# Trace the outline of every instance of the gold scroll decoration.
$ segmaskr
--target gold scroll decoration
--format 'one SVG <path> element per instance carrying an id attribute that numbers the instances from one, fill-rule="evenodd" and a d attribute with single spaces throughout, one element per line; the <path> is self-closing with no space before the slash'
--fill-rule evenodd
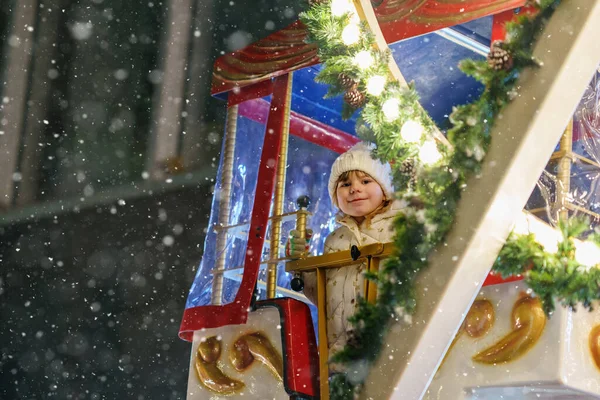
<path id="1" fill-rule="evenodd" d="M 474 302 L 465 318 L 462 329 L 472 338 L 478 338 L 486 335 L 493 326 L 495 318 L 494 308 L 491 302 L 486 299 L 479 299 Z"/>
<path id="2" fill-rule="evenodd" d="M 495 313 L 493 305 L 490 300 L 484 299 L 476 299 L 473 303 L 462 324 L 454 338 L 439 367 L 438 372 L 440 371 L 450 353 L 461 336 L 462 332 L 466 332 L 469 337 L 474 338 L 479 338 L 487 334 L 494 324 L 495 320 Z"/>
<path id="3" fill-rule="evenodd" d="M 283 382 L 283 358 L 265 334 L 261 332 L 245 333 L 235 341 L 231 349 L 229 360 L 235 369 L 239 372 L 243 372 L 251 366 L 255 360 L 265 365 L 278 381 Z M 195 367 L 200 383 L 209 390 L 220 395 L 230 395 L 238 393 L 245 388 L 245 384 L 228 376 L 219 368 L 218 363 L 221 356 L 221 341 L 215 336 L 211 336 L 199 344 L 196 354 Z"/>
<path id="4" fill-rule="evenodd" d="M 200 383 L 209 390 L 218 394 L 225 395 L 231 395 L 240 391 L 245 387 L 244 383 L 229 377 L 220 370 L 217 364 L 221 354 L 221 343 L 215 335 L 200 343 L 197 351 L 195 364 L 196 370 Z"/>
<path id="5" fill-rule="evenodd" d="M 506 363 L 514 360 L 523 355 L 534 346 L 541 336 L 544 330 L 547 318 L 543 310 L 540 300 L 523 294 L 513 307 L 511 318 L 513 330 L 493 345 L 473 356 L 473 361 L 485 364 L 495 364 Z"/>
<path id="6" fill-rule="evenodd" d="M 600 369 L 600 324 L 593 327 L 591 331 L 589 337 L 589 342 L 590 352 L 597 368 Z"/>
<path id="7" fill-rule="evenodd" d="M 283 361 L 282 357 L 265 334 L 261 332 L 254 332 L 256 333 L 245 334 L 235 341 L 230 354 L 230 361 L 236 370 L 241 372 L 245 370 L 256 360 L 267 367 L 279 381 L 283 381 Z"/>

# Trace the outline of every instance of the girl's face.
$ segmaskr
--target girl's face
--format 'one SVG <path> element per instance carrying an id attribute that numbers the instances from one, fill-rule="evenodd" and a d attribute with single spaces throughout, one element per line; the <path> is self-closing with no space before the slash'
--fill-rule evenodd
<path id="1" fill-rule="evenodd" d="M 379 184 L 369 175 L 361 171 L 350 171 L 345 178 L 340 178 L 337 183 L 336 192 L 337 203 L 341 211 L 346 214 L 356 218 L 361 218 L 371 213 L 381 205 L 385 198 L 383 191 Z"/>

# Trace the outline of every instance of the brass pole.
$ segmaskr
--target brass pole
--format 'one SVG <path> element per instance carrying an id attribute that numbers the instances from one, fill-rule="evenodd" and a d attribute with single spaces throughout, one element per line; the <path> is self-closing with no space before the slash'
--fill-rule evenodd
<path id="1" fill-rule="evenodd" d="M 573 155 L 572 147 L 573 131 L 573 120 L 571 119 L 567 126 L 563 135 L 560 141 L 560 150 L 563 155 L 558 162 L 556 197 L 557 221 L 566 221 L 568 218 L 568 211 L 567 204 L 569 200 L 568 198 L 570 191 L 570 180 Z"/>
<path id="2" fill-rule="evenodd" d="M 222 174 L 221 181 L 219 208 L 219 217 L 218 222 L 222 227 L 229 225 L 231 190 L 232 186 L 234 158 L 237 128 L 238 105 L 234 105 L 228 108 L 226 127 Z M 217 231 L 216 248 L 217 259 L 212 271 L 217 272 L 223 272 L 225 268 L 228 229 L 221 229 Z M 212 288 L 212 305 L 221 305 L 222 301 L 223 283 L 224 278 L 222 273 L 215 273 Z"/>
<path id="3" fill-rule="evenodd" d="M 326 270 L 322 268 L 316 268 L 317 282 L 317 301 L 318 323 L 318 336 L 319 340 L 318 344 L 319 350 L 319 372 L 320 400 L 329 400 L 330 396 L 329 389 L 329 384 L 328 380 L 329 376 L 329 348 L 327 334 L 327 318 L 326 308 L 327 304 L 326 285 Z"/>
<path id="4" fill-rule="evenodd" d="M 289 124 L 291 103 L 292 85 L 293 74 L 290 72 L 288 76 L 284 115 L 284 120 L 281 127 L 282 133 L 276 177 L 272 216 L 270 231 L 270 260 L 279 258 L 279 253 L 281 234 L 281 216 L 283 213 L 283 206 L 285 187 L 289 133 Z M 277 270 L 278 262 L 268 263 L 267 272 L 267 298 L 275 298 L 276 294 L 277 278 Z"/>
<path id="5" fill-rule="evenodd" d="M 299 238 L 305 238 L 306 236 L 307 217 L 308 211 L 307 213 L 306 208 L 299 208 L 297 212 L 296 221 L 296 227 L 295 227 L 298 232 L 299 236 Z"/>

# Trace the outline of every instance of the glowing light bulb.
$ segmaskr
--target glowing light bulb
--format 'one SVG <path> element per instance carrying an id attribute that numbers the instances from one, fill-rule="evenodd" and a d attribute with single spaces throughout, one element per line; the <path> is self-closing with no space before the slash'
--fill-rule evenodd
<path id="1" fill-rule="evenodd" d="M 367 50 L 362 50 L 355 55 L 353 60 L 355 65 L 356 65 L 362 70 L 364 70 L 370 67 L 374 64 L 374 58 L 371 52 Z"/>
<path id="2" fill-rule="evenodd" d="M 401 102 L 396 98 L 391 98 L 386 100 L 382 106 L 382 110 L 384 117 L 387 122 L 392 122 L 397 119 L 400 115 L 400 111 L 399 107 Z"/>
<path id="3" fill-rule="evenodd" d="M 366 84 L 366 91 L 371 95 L 375 96 L 379 96 L 383 91 L 385 87 L 386 79 L 384 76 L 377 75 L 369 78 Z"/>
<path id="4" fill-rule="evenodd" d="M 340 17 L 347 13 L 350 13 L 354 11 L 354 7 L 350 0 L 332 0 L 330 6 L 331 12 L 334 17 Z"/>
<path id="5" fill-rule="evenodd" d="M 358 15 L 354 6 L 352 5 L 351 9 L 349 12 L 349 21 L 352 25 L 353 24 L 359 25 L 361 21 L 360 22 L 360 18 Z"/>
<path id="6" fill-rule="evenodd" d="M 360 39 L 360 29 L 358 25 L 354 24 L 348 24 L 343 30 L 341 36 L 343 43 L 348 46 L 357 43 Z"/>
<path id="7" fill-rule="evenodd" d="M 517 219 L 513 228 L 513 232 L 524 235 L 528 234 L 532 234 L 537 242 L 542 245 L 547 252 L 554 253 L 558 250 L 558 243 L 562 240 L 562 236 L 560 232 L 532 215 L 528 213 L 523 212 L 521 216 Z"/>
<path id="8" fill-rule="evenodd" d="M 577 243 L 575 245 L 576 249 L 575 254 L 575 259 L 580 263 L 585 266 L 590 267 L 600 264 L 600 247 L 594 243 L 589 241 L 585 242 Z"/>
<path id="9" fill-rule="evenodd" d="M 419 153 L 419 159 L 425 164 L 433 164 L 439 161 L 442 157 L 441 153 L 438 151 L 436 143 L 433 141 L 426 141 L 421 147 Z"/>
<path id="10" fill-rule="evenodd" d="M 424 127 L 421 124 L 414 120 L 410 120 L 405 122 L 402 127 L 400 132 L 403 139 L 411 143 L 419 142 L 420 141 L 424 131 Z M 436 150 L 437 152 L 437 147 Z"/>

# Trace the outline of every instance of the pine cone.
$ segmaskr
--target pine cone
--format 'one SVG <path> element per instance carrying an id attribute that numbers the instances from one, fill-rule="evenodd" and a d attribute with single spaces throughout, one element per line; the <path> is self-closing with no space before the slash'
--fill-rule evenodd
<path id="1" fill-rule="evenodd" d="M 539 0 L 527 0 L 527 1 L 525 5 L 527 7 L 534 7 L 539 8 L 541 5 L 541 1 Z"/>
<path id="2" fill-rule="evenodd" d="M 355 108 L 360 108 L 364 104 L 366 99 L 364 94 L 358 90 L 358 85 L 355 85 L 347 91 L 344 95 L 344 101 L 351 106 Z"/>
<path id="3" fill-rule="evenodd" d="M 403 161 L 402 162 L 399 169 L 402 174 L 406 177 L 407 181 L 407 189 L 414 189 L 416 184 L 416 170 L 414 160 L 409 158 Z"/>
<path id="4" fill-rule="evenodd" d="M 355 349 L 360 347 L 360 342 L 356 334 L 355 330 L 349 330 L 345 333 L 347 334 L 347 339 L 346 344 L 350 347 Z"/>
<path id="5" fill-rule="evenodd" d="M 504 43 L 501 41 L 496 41 L 492 43 L 487 59 L 488 65 L 492 68 L 497 71 L 502 70 L 509 70 L 513 64 L 513 60 L 512 56 L 508 51 L 504 49 Z"/>
<path id="6" fill-rule="evenodd" d="M 354 79 L 347 75 L 343 73 L 338 74 L 338 79 L 341 86 L 346 89 L 350 89 L 354 87 L 357 83 Z"/>
<path id="7" fill-rule="evenodd" d="M 414 208 L 418 210 L 421 210 L 425 208 L 425 202 L 418 196 L 413 196 L 409 201 L 409 205 Z"/>

